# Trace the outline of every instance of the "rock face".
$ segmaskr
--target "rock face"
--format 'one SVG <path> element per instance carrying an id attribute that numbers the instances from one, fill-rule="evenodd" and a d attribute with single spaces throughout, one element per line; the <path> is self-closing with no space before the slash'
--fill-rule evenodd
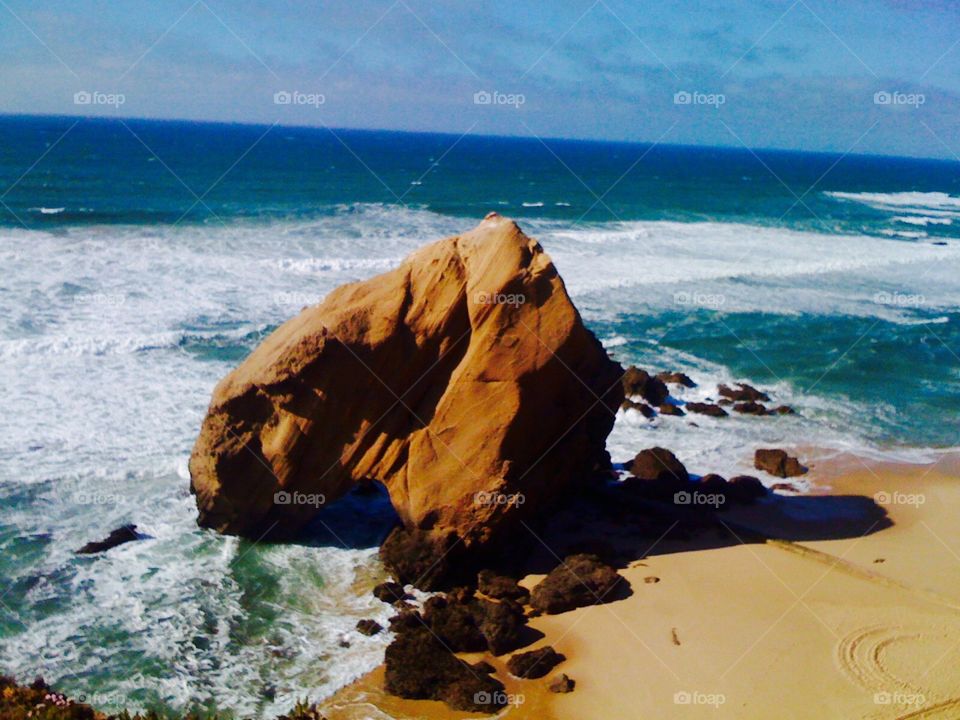
<path id="1" fill-rule="evenodd" d="M 199 510 L 199 524 L 225 533 L 256 537 L 268 532 L 292 533 L 310 521 L 320 505 L 337 499 L 358 483 L 376 480 L 384 485 L 406 529 L 417 529 L 435 537 L 453 536 L 468 551 L 505 538 L 520 519 L 548 511 L 573 486 L 610 464 L 604 445 L 623 397 L 618 366 L 584 325 L 548 255 L 511 221 L 492 213 L 476 229 L 414 251 L 397 269 L 369 280 L 343 286 L 281 326 L 217 386 L 190 461 L 191 484 Z"/>

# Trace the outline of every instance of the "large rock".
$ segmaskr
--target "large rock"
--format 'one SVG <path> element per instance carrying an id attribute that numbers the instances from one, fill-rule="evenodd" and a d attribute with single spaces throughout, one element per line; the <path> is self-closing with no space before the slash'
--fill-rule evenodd
<path id="1" fill-rule="evenodd" d="M 624 579 L 610 566 L 602 562 L 597 556 L 589 554 L 576 554 L 568 557 L 545 577 L 533 590 L 531 596 L 531 605 L 534 609 L 546 614 L 557 614 L 581 607 L 613 601 L 612 592 Z"/>
<path id="2" fill-rule="evenodd" d="M 200 524 L 222 532 L 258 538 L 266 532 L 289 534 L 308 523 L 322 503 L 330 503 L 358 483 L 376 480 L 384 484 L 405 527 L 440 535 L 450 531 L 466 551 L 506 538 L 522 519 L 546 512 L 598 469 L 610 467 L 604 444 L 622 399 L 621 370 L 583 323 L 548 255 L 512 221 L 492 213 L 475 230 L 422 247 L 394 270 L 372 279 L 343 286 L 278 328 L 245 361 L 218 384 L 190 460 L 191 488 L 196 495 Z"/>
<path id="3" fill-rule="evenodd" d="M 394 641 L 387 647 L 385 655 L 385 689 L 390 693 L 404 698 L 442 700 L 455 709 L 473 712 L 494 712 L 505 703 L 504 687 L 499 681 L 473 669 L 470 665 L 456 657 L 438 638 L 425 627 L 412 627 L 399 633 Z"/>

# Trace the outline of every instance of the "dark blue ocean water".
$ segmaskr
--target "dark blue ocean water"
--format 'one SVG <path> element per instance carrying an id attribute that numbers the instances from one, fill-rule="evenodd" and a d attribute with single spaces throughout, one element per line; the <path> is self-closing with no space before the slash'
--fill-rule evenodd
<path id="1" fill-rule="evenodd" d="M 374 276 L 427 241 L 470 228 L 492 209 L 515 218 L 552 256 L 585 320 L 618 359 L 658 370 L 684 370 L 701 384 L 679 399 L 714 398 L 717 382 L 750 380 L 799 410 L 797 417 L 704 419 L 619 417 L 608 446 L 617 461 L 652 443 L 672 448 L 692 472 L 744 473 L 757 444 L 808 446 L 925 462 L 960 443 L 960 162 L 508 138 L 142 121 L 0 117 L 0 384 L 5 412 L 0 415 L 0 567 L 0 671 L 43 675 L 105 707 L 221 708 L 243 716 L 274 716 L 304 694 L 323 695 L 380 661 L 384 639 L 352 634 L 357 619 L 385 613 L 367 592 L 381 571 L 369 537 L 347 546 L 254 546 L 197 530 L 185 463 L 214 385 L 274 327 L 343 282 Z M 77 559 L 71 550 L 130 521 L 151 537 L 101 557 Z"/>

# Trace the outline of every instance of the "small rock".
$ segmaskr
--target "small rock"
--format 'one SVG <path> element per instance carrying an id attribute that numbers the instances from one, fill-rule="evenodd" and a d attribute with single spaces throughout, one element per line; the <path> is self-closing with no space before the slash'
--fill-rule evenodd
<path id="1" fill-rule="evenodd" d="M 779 491 L 786 491 L 795 493 L 799 492 L 798 488 L 791 483 L 786 483 L 780 482 L 772 485 L 770 490 Z"/>
<path id="2" fill-rule="evenodd" d="M 565 674 L 561 673 L 552 679 L 548 686 L 549 691 L 555 693 L 568 693 L 573 691 L 575 687 L 575 681 L 570 678 Z"/>
<path id="3" fill-rule="evenodd" d="M 670 450 L 659 447 L 655 447 L 644 450 L 637 454 L 628 467 L 629 471 L 636 477 L 642 480 L 649 480 L 656 481 L 660 480 L 671 481 L 685 484 L 689 479 L 689 475 L 685 467 Z"/>
<path id="4" fill-rule="evenodd" d="M 675 384 L 690 388 L 697 386 L 690 377 L 681 372 L 662 372 L 657 374 L 656 378 L 662 382 L 668 384 Z"/>
<path id="5" fill-rule="evenodd" d="M 481 570 L 477 575 L 477 589 L 485 595 L 498 600 L 515 600 L 520 603 L 526 603 L 530 598 L 530 591 L 519 585 L 513 578 L 497 574 L 491 570 Z"/>
<path id="6" fill-rule="evenodd" d="M 625 395 L 632 396 L 640 396 L 650 404 L 657 407 L 664 402 L 670 393 L 662 381 L 650 375 L 647 371 L 631 366 L 625 372 L 621 380 Z"/>
<path id="7" fill-rule="evenodd" d="M 372 593 L 378 599 L 389 604 L 393 604 L 397 602 L 405 600 L 408 596 L 404 590 L 404 586 L 397 582 L 387 581 L 378 584 L 373 589 Z"/>
<path id="8" fill-rule="evenodd" d="M 718 392 L 721 396 L 737 402 L 760 401 L 766 402 L 771 398 L 765 393 L 745 383 L 737 383 L 737 388 L 732 388 L 723 384 L 719 385 Z"/>
<path id="9" fill-rule="evenodd" d="M 713 417 L 726 417 L 728 414 L 723 408 L 716 404 L 711 403 L 689 402 L 684 405 L 688 411 Z"/>
<path id="10" fill-rule="evenodd" d="M 647 584 L 655 584 L 660 582 L 660 578 L 655 576 L 646 576 L 643 581 Z"/>
<path id="11" fill-rule="evenodd" d="M 733 410 L 741 414 L 746 414 L 762 416 L 769 413 L 768 409 L 763 405 L 754 401 L 747 401 L 734 404 Z"/>
<path id="12" fill-rule="evenodd" d="M 806 468 L 801 465 L 796 457 L 789 456 L 786 452 L 780 449 L 757 449 L 755 453 L 755 467 L 776 476 L 784 478 L 801 475 L 807 472 Z"/>
<path id="13" fill-rule="evenodd" d="M 123 544 L 140 539 L 141 537 L 137 532 L 137 526 L 134 524 L 129 524 L 120 527 L 112 531 L 105 540 L 89 542 L 75 552 L 78 554 L 93 554 L 103 552 Z"/>
<path id="14" fill-rule="evenodd" d="M 684 416 L 685 414 L 683 410 L 679 407 L 670 403 L 666 403 L 659 406 L 659 410 L 660 414 L 664 415 L 673 416 Z"/>
<path id="15" fill-rule="evenodd" d="M 370 619 L 362 619 L 358 622 L 356 627 L 359 632 L 367 636 L 372 636 L 377 634 L 383 630 L 383 628 L 377 621 Z"/>
<path id="16" fill-rule="evenodd" d="M 655 417 L 656 413 L 653 408 L 643 402 L 637 402 L 627 398 L 622 402 L 621 407 L 625 410 L 635 410 L 641 413 L 645 417 L 649 419 Z"/>
<path id="17" fill-rule="evenodd" d="M 543 677 L 557 665 L 566 659 L 562 654 L 557 653 L 550 645 L 539 649 L 513 655 L 507 663 L 507 668 L 511 675 L 523 679 L 534 679 Z"/>
<path id="18" fill-rule="evenodd" d="M 785 405 L 780 405 L 772 410 L 770 414 L 785 415 L 789 415 L 796 414 L 794 409 L 792 407 Z"/>
<path id="19" fill-rule="evenodd" d="M 696 491 L 709 494 L 711 493 L 716 494 L 725 493 L 728 486 L 726 479 L 717 474 L 712 473 L 702 477 L 696 485 Z"/>

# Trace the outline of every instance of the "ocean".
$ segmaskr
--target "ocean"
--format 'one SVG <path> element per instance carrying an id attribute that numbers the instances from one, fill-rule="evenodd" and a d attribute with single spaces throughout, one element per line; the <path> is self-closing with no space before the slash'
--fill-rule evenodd
<path id="1" fill-rule="evenodd" d="M 384 622 L 391 611 L 368 594 L 382 576 L 375 545 L 392 520 L 388 502 L 347 499 L 326 517 L 332 531 L 289 545 L 257 544 L 197 529 L 186 463 L 214 385 L 277 325 L 340 284 L 384 272 L 422 243 L 471 228 L 491 209 L 512 217 L 551 254 L 587 324 L 619 360 L 654 370 L 683 370 L 700 383 L 680 399 L 714 398 L 717 383 L 745 379 L 799 411 L 795 417 L 645 418 L 621 412 L 608 445 L 616 462 L 654 444 L 671 448 L 692 472 L 749 473 L 753 448 L 762 445 L 808 446 L 894 460 L 929 462 L 960 443 L 960 163 L 917 159 L 551 140 L 148 121 L 6 116 L 0 119 L 0 381 L 4 406 L 0 426 L 0 669 L 26 680 L 37 674 L 105 709 L 156 707 L 268 718 L 289 708 L 296 698 L 324 696 L 380 662 L 386 636 L 364 637 L 352 630 L 364 616 Z M 101 555 L 75 556 L 73 550 L 131 521 L 148 537 Z"/>

